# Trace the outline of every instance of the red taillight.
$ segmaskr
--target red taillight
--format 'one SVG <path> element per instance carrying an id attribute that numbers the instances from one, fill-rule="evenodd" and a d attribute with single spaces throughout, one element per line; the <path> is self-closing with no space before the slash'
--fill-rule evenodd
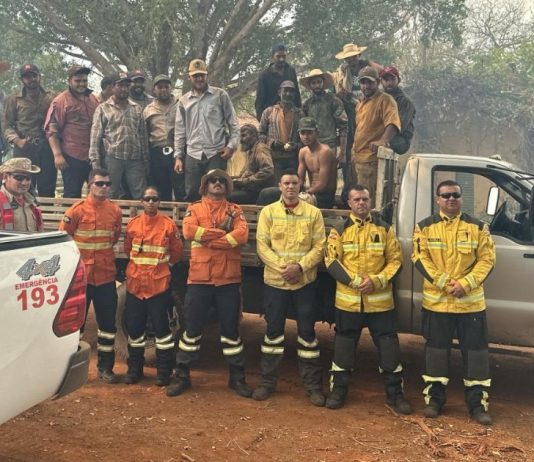
<path id="1" fill-rule="evenodd" d="M 55 317 L 53 324 L 53 331 L 56 336 L 61 337 L 79 331 L 85 321 L 86 309 L 86 277 L 85 266 L 80 258 L 75 273 L 62 304 Z"/>

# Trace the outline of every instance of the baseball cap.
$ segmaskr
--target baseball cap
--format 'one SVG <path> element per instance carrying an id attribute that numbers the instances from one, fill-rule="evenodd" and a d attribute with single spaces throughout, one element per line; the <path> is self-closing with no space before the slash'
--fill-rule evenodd
<path id="1" fill-rule="evenodd" d="M 24 64 L 20 69 L 20 75 L 21 77 L 29 73 L 32 73 L 40 75 L 40 71 L 38 67 L 34 64 L 28 63 L 29 64 Z"/>
<path id="2" fill-rule="evenodd" d="M 146 76 L 144 72 L 142 70 L 138 69 L 137 69 L 133 71 L 129 74 L 130 81 L 131 80 L 133 80 L 141 78 L 146 80 Z"/>
<path id="3" fill-rule="evenodd" d="M 85 66 L 81 65 L 73 65 L 68 69 L 67 74 L 69 78 L 74 76 L 75 75 L 83 74 L 88 75 L 91 71 L 91 69 Z"/>
<path id="4" fill-rule="evenodd" d="M 194 59 L 189 63 L 188 72 L 191 77 L 191 75 L 200 74 L 208 74 L 208 69 L 206 64 L 204 60 L 198 59 Z"/>
<path id="5" fill-rule="evenodd" d="M 282 82 L 279 87 L 280 89 L 285 88 L 289 88 L 296 89 L 295 83 L 294 82 L 289 80 L 286 80 Z"/>
<path id="6" fill-rule="evenodd" d="M 311 130 L 316 130 L 317 128 L 317 123 L 315 119 L 311 117 L 302 117 L 299 122 L 298 131 Z"/>
<path id="7" fill-rule="evenodd" d="M 169 77 L 165 75 L 161 74 L 159 75 L 158 75 L 154 78 L 153 85 L 154 86 L 160 82 L 167 82 L 172 84 L 170 77 Z"/>
<path id="8" fill-rule="evenodd" d="M 358 76 L 358 81 L 363 81 L 361 80 L 368 79 L 377 82 L 378 82 L 379 78 L 379 75 L 376 69 L 370 66 L 366 66 L 359 71 Z"/>
<path id="9" fill-rule="evenodd" d="M 132 80 L 126 72 L 119 72 L 112 75 L 112 79 L 115 84 L 121 82 L 125 82 L 125 81 L 129 82 L 133 81 Z"/>
<path id="10" fill-rule="evenodd" d="M 398 70 L 396 67 L 392 66 L 385 66 L 380 72 L 380 78 L 382 78 L 386 75 L 391 75 L 395 76 L 400 79 L 400 75 Z"/>

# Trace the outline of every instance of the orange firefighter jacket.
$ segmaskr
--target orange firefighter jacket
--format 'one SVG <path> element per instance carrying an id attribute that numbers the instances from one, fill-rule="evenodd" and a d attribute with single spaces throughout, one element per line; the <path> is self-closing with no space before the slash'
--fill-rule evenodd
<path id="1" fill-rule="evenodd" d="M 80 251 L 82 259 L 86 267 L 88 284 L 97 286 L 114 281 L 116 276 L 115 257 L 113 246 L 119 239 L 121 231 L 122 214 L 120 208 L 109 200 L 99 201 L 91 196 L 74 204 L 66 212 L 58 229 L 65 231 L 73 237 Z"/>
<path id="2" fill-rule="evenodd" d="M 248 225 L 244 217 L 241 207 L 225 200 L 217 201 L 204 197 L 200 200 L 190 205 L 183 220 L 183 234 L 185 239 L 191 241 L 191 255 L 188 282 L 190 284 L 202 284 L 218 286 L 241 282 L 241 256 L 239 246 L 246 244 L 248 240 Z M 226 229 L 220 229 L 226 225 Z"/>
<path id="3" fill-rule="evenodd" d="M 183 247 L 176 224 L 170 217 L 158 213 L 154 216 L 143 214 L 135 217 L 127 224 L 124 246 L 124 250 L 131 257 L 126 270 L 127 282 L 127 291 L 136 297 L 142 299 L 149 298 L 164 292 L 169 288 L 171 276 L 169 265 L 178 262 L 182 255 Z"/>

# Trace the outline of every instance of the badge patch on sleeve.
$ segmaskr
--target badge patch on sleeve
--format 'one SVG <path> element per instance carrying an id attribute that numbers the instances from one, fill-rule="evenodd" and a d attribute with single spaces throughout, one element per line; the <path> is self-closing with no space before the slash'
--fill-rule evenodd
<path id="1" fill-rule="evenodd" d="M 184 216 L 187 217 L 191 216 L 192 214 L 190 210 L 187 210 Z"/>
<path id="2" fill-rule="evenodd" d="M 68 224 L 69 223 L 71 222 L 71 218 L 67 216 L 64 216 L 63 218 L 63 222 Z"/>

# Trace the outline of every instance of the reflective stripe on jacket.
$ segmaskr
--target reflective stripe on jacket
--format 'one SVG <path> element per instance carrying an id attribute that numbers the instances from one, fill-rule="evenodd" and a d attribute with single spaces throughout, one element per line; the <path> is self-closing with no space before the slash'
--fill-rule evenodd
<path id="1" fill-rule="evenodd" d="M 225 200 L 217 201 L 204 197 L 200 201 L 190 204 L 183 220 L 183 234 L 185 239 L 191 241 L 191 255 L 188 279 L 188 284 L 204 284 L 217 286 L 241 282 L 241 258 L 240 247 L 248 242 L 248 225 L 244 217 L 241 207 Z M 222 229 L 224 222 L 230 226 L 226 231 Z"/>
<path id="2" fill-rule="evenodd" d="M 125 252 L 131 256 L 126 271 L 128 292 L 141 299 L 150 298 L 169 289 L 171 276 L 169 264 L 174 264 L 181 258 L 183 247 L 176 224 L 170 217 L 158 213 L 155 217 L 144 214 L 135 217 L 127 224 L 124 246 Z"/>
<path id="3" fill-rule="evenodd" d="M 341 264 L 353 282 L 349 286 L 337 281 L 335 306 L 341 310 L 357 312 L 379 312 L 394 309 L 394 304 L 391 280 L 399 273 L 402 263 L 402 256 L 399 243 L 392 227 L 378 218 L 369 216 L 364 220 L 359 219 L 351 213 L 343 225 L 332 228 L 328 238 L 325 259 L 327 268 L 336 260 Z M 374 284 L 375 290 L 370 294 L 361 294 L 357 287 L 367 274 Z"/>
<path id="4" fill-rule="evenodd" d="M 97 286 L 114 281 L 116 276 L 115 259 L 113 245 L 118 241 L 121 232 L 122 214 L 120 208 L 109 200 L 99 201 L 90 196 L 86 199 L 77 202 L 67 210 L 58 229 L 64 230 L 73 237 L 79 249 L 87 271 L 87 283 Z"/>
<path id="5" fill-rule="evenodd" d="M 301 200 L 295 208 L 287 210 L 281 198 L 281 200 L 264 207 L 261 212 L 258 219 L 256 238 L 258 255 L 265 265 L 264 274 L 264 281 L 267 285 L 283 289 L 296 290 L 314 281 L 317 276 L 317 268 L 322 259 L 326 238 L 323 218 L 319 209 Z M 295 284 L 290 284 L 283 279 L 281 274 L 284 267 L 295 263 L 299 264 L 303 272 L 301 280 Z"/>
<path id="6" fill-rule="evenodd" d="M 488 225 L 464 213 L 450 219 L 445 214 L 438 213 L 429 217 L 418 224 L 414 231 L 412 261 L 424 277 L 422 307 L 433 311 L 458 313 L 483 311 L 486 307 L 484 298 L 483 283 L 491 271 L 495 263 L 495 246 L 488 229 Z M 459 281 L 465 292 L 465 296 L 457 298 L 447 293 L 447 284 L 452 280 Z"/>

